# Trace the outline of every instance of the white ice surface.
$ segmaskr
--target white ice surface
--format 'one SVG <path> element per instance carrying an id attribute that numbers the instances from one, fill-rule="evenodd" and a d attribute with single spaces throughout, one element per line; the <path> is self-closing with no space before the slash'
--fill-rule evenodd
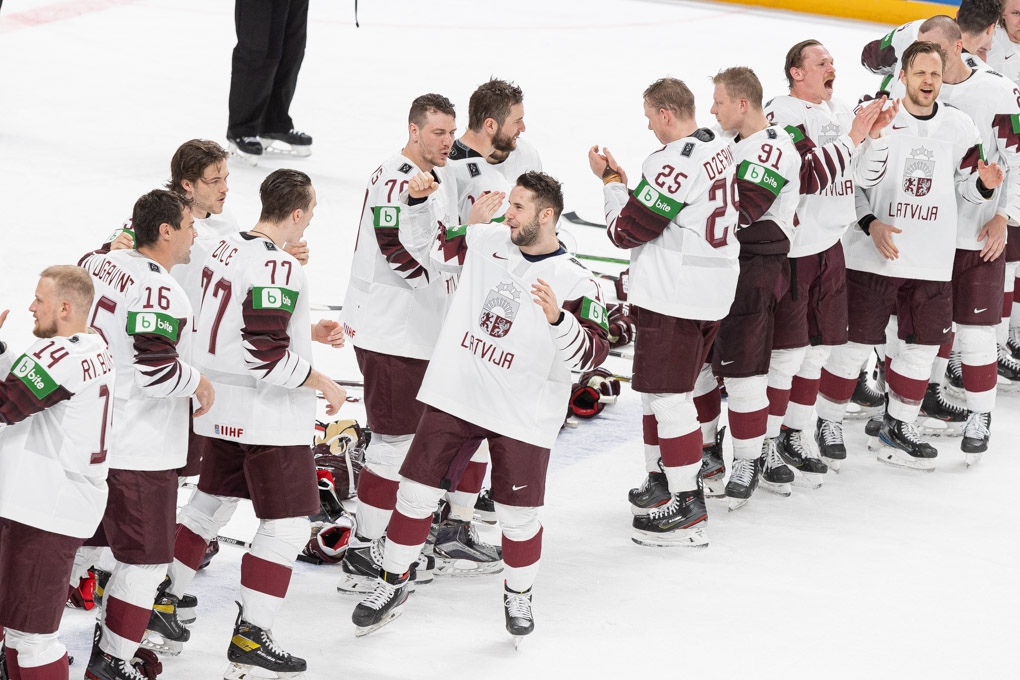
<path id="1" fill-rule="evenodd" d="M 356 599 L 335 594 L 336 568 L 299 564 L 274 634 L 284 647 L 309 659 L 309 678 L 561 677 L 944 678 L 1020 678 L 1015 650 L 1020 596 L 1014 481 L 1018 478 L 1016 395 L 1000 397 L 991 449 L 977 468 L 966 469 L 956 439 L 937 443 L 941 453 L 933 475 L 890 469 L 867 453 L 860 423 L 848 425 L 849 459 L 817 492 L 798 489 L 786 500 L 759 491 L 745 509 L 728 514 L 722 501 L 711 500 L 708 550 L 655 550 L 631 544 L 627 490 L 643 478 L 639 402 L 631 391 L 601 417 L 561 436 L 550 467 L 542 568 L 535 590 L 536 631 L 516 653 L 502 625 L 500 577 L 437 582 L 414 593 L 401 620 L 365 638 L 354 639 L 350 615 Z M 228 206 L 243 227 L 255 223 L 259 182 L 274 167 L 295 166 L 311 174 L 320 202 L 308 237 L 313 255 L 308 269 L 314 303 L 341 303 L 366 180 L 381 160 L 403 147 L 408 103 L 424 91 L 443 92 L 457 104 L 463 129 L 469 93 L 491 75 L 515 79 L 526 91 L 528 138 L 541 152 L 547 171 L 565 182 L 567 208 L 599 221 L 602 190 L 585 163 L 588 146 L 607 144 L 635 180 L 642 160 L 657 145 L 642 116 L 641 91 L 663 74 L 683 78 L 697 95 L 700 123 L 711 125 L 709 75 L 734 64 L 755 67 L 770 97 L 785 92 L 782 65 L 787 47 L 806 37 L 820 38 L 837 59 L 836 95 L 852 100 L 878 83 L 858 65 L 861 45 L 889 30 L 883 26 L 715 4 L 624 0 L 361 2 L 361 29 L 354 28 L 351 2 L 312 2 L 307 53 L 292 111 L 297 126 L 316 138 L 310 159 L 266 162 L 254 169 L 232 162 Z M 169 157 L 182 141 L 199 136 L 224 141 L 234 7 L 228 0 L 7 0 L 0 15 L 0 306 L 13 309 L 1 336 L 16 350 L 28 344 L 31 320 L 27 310 L 39 271 L 49 264 L 74 262 L 128 216 L 135 198 L 166 180 Z M 218 678 L 225 667 L 242 550 L 225 545 L 212 565 L 194 580 L 201 608 L 184 655 L 163 660 L 165 678 Z M 76 660 L 71 677 L 81 677 L 90 642 L 92 614 L 68 610 L 61 633 Z M 317 350 L 317 362 L 336 377 L 357 377 L 352 351 Z M 597 230 L 574 229 L 582 252 L 619 256 Z M 250 535 L 254 521 L 239 516 L 229 531 Z M 610 359 L 613 371 L 630 373 L 626 361 Z M 363 410 L 353 403 L 346 414 L 363 419 Z"/>

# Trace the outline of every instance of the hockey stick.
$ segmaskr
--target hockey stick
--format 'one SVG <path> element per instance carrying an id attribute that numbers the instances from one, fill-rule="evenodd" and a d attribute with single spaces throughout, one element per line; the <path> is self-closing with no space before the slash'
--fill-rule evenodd
<path id="1" fill-rule="evenodd" d="M 343 309 L 342 305 L 331 305 L 315 304 L 311 304 L 308 308 L 312 311 L 339 311 Z"/>
<path id="2" fill-rule="evenodd" d="M 576 225 L 596 228 L 605 229 L 607 225 L 589 221 L 580 218 L 576 212 L 572 211 L 563 214 L 562 217 L 569 222 Z"/>
<path id="3" fill-rule="evenodd" d="M 237 546 L 248 549 L 252 548 L 252 542 L 225 536 L 219 534 L 216 538 L 217 541 L 223 543 Z"/>
<path id="4" fill-rule="evenodd" d="M 357 380 L 348 380 L 334 379 L 334 383 L 341 386 L 345 387 L 364 388 L 364 382 Z"/>
<path id="5" fill-rule="evenodd" d="M 603 256 L 591 255 L 578 253 L 573 256 L 578 259 L 585 260 L 611 263 L 625 265 L 630 265 L 630 260 L 628 259 Z"/>

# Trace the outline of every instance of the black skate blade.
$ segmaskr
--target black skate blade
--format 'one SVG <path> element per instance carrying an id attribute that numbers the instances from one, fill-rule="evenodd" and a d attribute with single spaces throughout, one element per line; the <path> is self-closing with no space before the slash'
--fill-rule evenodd
<path id="1" fill-rule="evenodd" d="M 363 637 L 383 627 L 391 622 L 402 614 L 403 604 L 401 604 L 393 609 L 387 614 L 386 618 L 377 623 L 370 626 L 362 627 L 355 627 L 355 637 Z"/>

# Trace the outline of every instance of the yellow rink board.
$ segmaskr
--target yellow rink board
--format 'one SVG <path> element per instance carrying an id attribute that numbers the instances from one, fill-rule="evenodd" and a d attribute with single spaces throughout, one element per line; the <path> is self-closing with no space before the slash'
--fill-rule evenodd
<path id="1" fill-rule="evenodd" d="M 768 8 L 839 17 L 896 25 L 941 14 L 955 16 L 959 4 L 947 4 L 901 0 L 715 0 L 731 4 L 758 6 Z"/>

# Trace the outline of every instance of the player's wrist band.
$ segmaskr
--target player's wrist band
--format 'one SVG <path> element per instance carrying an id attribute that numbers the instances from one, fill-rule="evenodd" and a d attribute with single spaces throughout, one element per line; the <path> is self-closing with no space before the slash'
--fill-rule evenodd
<path id="1" fill-rule="evenodd" d="M 875 215 L 870 214 L 858 220 L 858 225 L 864 233 L 870 236 L 870 224 L 877 219 Z"/>

